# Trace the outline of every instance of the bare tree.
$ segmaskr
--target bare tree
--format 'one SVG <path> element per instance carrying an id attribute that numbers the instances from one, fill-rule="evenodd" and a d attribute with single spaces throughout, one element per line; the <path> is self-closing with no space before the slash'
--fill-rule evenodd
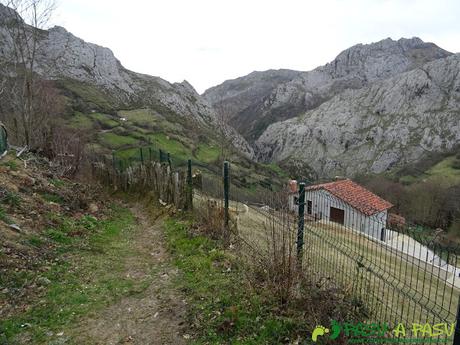
<path id="1" fill-rule="evenodd" d="M 38 73 L 37 62 L 37 54 L 40 48 L 40 44 L 46 37 L 45 29 L 49 22 L 52 13 L 55 7 L 53 0 L 0 0 L 0 3 L 7 7 L 8 15 L 3 16 L 1 26 L 5 48 L 5 52 L 0 61 L 2 80 L 0 84 L 0 93 L 1 99 L 0 112 L 3 116 L 5 122 L 13 133 L 13 137 L 18 144 L 26 145 L 35 149 L 42 141 L 43 131 L 48 125 L 47 119 L 58 109 L 52 109 L 55 103 L 50 100 L 51 85 L 43 81 Z"/>
<path id="2" fill-rule="evenodd" d="M 230 122 L 231 112 L 229 106 L 224 103 L 220 103 L 214 106 L 217 114 L 217 125 L 219 133 L 220 155 L 220 160 L 225 161 L 230 153 L 230 148 L 232 147 L 229 120 Z"/>

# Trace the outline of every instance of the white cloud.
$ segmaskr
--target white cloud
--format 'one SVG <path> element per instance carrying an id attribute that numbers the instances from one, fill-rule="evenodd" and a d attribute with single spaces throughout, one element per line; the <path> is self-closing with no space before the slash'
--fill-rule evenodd
<path id="1" fill-rule="evenodd" d="M 263 70 L 273 68 L 288 68 L 302 70 L 309 70 L 330 61 L 341 51 L 356 43 L 370 43 L 389 37 L 395 38 L 418 36 L 427 41 L 431 41 L 450 51 L 460 52 L 460 22 L 456 17 L 460 12 L 460 3 L 456 0 L 282 0 L 144 0 L 119 1 L 111 0 L 60 0 L 54 21 L 83 39 L 111 48 L 124 66 L 135 71 L 160 76 L 172 82 L 186 79 L 200 92 L 227 79 L 244 75 L 254 70 Z"/>

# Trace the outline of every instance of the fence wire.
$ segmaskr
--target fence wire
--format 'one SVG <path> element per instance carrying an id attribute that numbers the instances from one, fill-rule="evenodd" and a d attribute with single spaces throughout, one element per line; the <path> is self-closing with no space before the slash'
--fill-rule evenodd
<path id="1" fill-rule="evenodd" d="M 302 269 L 307 277 L 320 288 L 338 288 L 354 298 L 355 305 L 369 322 L 433 324 L 445 323 L 449 325 L 455 323 L 460 292 L 459 246 L 451 241 L 440 241 L 439 234 L 429 237 L 409 224 L 389 223 L 387 212 L 376 209 L 360 210 L 324 190 L 313 190 L 306 187 L 304 229 L 303 235 L 304 245 L 301 258 Z M 246 189 L 230 166 L 229 210 L 231 235 L 239 241 L 242 255 L 262 263 L 279 250 L 287 250 L 290 254 L 295 248 L 299 229 L 298 194 L 283 190 L 260 193 Z M 187 158 L 173 156 L 154 148 L 139 148 L 137 155 L 125 158 L 116 154 L 92 162 L 96 174 L 110 185 L 126 190 L 143 191 L 150 188 L 165 202 L 174 204 L 180 208 L 185 208 Z M 221 164 L 206 164 L 193 162 L 193 201 L 196 212 L 202 212 L 204 218 L 221 219 L 215 224 L 208 224 L 212 228 L 222 227 L 224 220 L 223 211 L 224 185 Z M 445 334 L 437 343 L 450 342 L 452 335 Z M 289 262 L 285 269 L 292 269 Z M 427 343 L 436 343 L 427 338 Z"/>

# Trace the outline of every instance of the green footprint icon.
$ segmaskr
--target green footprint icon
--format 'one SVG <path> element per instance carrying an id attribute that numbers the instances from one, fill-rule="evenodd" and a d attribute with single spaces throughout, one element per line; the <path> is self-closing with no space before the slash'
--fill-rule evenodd
<path id="1" fill-rule="evenodd" d="M 330 335 L 330 339 L 333 340 L 337 339 L 340 334 L 341 330 L 341 329 L 340 325 L 334 320 L 332 320 L 332 326 L 331 324 L 332 333 Z"/>
<path id="2" fill-rule="evenodd" d="M 324 327 L 320 325 L 319 325 L 313 330 L 312 335 L 312 341 L 315 342 L 317 341 L 317 337 L 319 336 L 323 336 L 324 334 L 329 333 L 329 329 Z"/>

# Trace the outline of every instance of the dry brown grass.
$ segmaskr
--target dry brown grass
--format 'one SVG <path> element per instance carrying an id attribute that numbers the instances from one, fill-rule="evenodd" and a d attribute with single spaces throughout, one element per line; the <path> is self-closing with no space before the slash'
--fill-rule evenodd
<path id="1" fill-rule="evenodd" d="M 409 260 L 406 255 L 393 251 L 368 238 L 332 222 L 306 222 L 305 227 L 304 275 L 320 289 L 339 288 L 346 294 L 355 295 L 357 307 L 364 308 L 369 318 L 377 320 L 406 320 L 410 322 L 429 322 L 454 321 L 459 295 L 458 289 L 447 283 L 442 273 L 431 265 Z M 278 242 L 277 246 L 282 246 L 282 239 L 270 235 L 271 226 L 275 221 L 283 224 L 283 213 L 279 211 L 267 211 L 251 208 L 249 212 L 239 218 L 239 235 L 261 254 L 271 255 L 267 245 L 272 241 Z M 290 238 L 294 237 L 296 233 L 295 215 L 291 214 Z"/>

